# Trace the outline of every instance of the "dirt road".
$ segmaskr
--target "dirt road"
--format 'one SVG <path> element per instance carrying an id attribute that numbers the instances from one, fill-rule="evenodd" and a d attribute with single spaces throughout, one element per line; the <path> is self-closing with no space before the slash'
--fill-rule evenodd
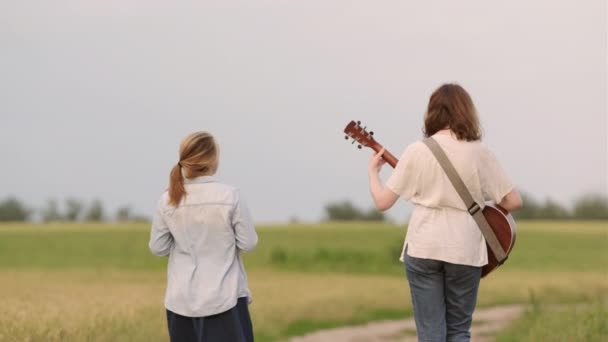
<path id="1" fill-rule="evenodd" d="M 365 325 L 338 328 L 319 331 L 306 335 L 290 339 L 289 342 L 399 342 L 413 342 L 417 341 L 414 319 L 410 318 L 411 319 L 373 322 Z M 511 305 L 507 306 L 493 307 L 476 310 L 473 318 L 472 333 L 472 341 L 477 342 L 489 342 L 494 340 L 494 336 L 501 330 L 505 328 L 512 322 L 522 315 L 525 306 L 519 305 Z"/>

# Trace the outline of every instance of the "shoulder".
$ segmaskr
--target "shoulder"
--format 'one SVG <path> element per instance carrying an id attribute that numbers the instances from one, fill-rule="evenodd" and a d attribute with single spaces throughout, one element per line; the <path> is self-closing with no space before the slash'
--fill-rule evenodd
<path id="1" fill-rule="evenodd" d="M 216 190 L 225 192 L 229 193 L 233 193 L 238 192 L 238 188 L 233 185 L 226 183 L 218 181 L 216 182 L 210 183 L 211 187 L 212 185 Z"/>
<path id="2" fill-rule="evenodd" d="M 407 146 L 401 154 L 398 159 L 398 163 L 396 168 L 397 172 L 411 172 L 415 169 L 419 169 L 421 164 L 425 164 L 430 152 L 422 141 L 415 141 Z"/>
<path id="3" fill-rule="evenodd" d="M 409 158 L 417 157 L 417 156 L 426 154 L 428 151 L 428 147 L 424 144 L 422 140 L 420 140 L 412 143 L 408 145 L 405 149 L 402 154 L 402 158 L 406 157 Z"/>
<path id="4" fill-rule="evenodd" d="M 475 141 L 477 142 L 472 142 L 473 149 L 477 155 L 482 161 L 489 160 L 495 160 L 496 158 L 494 153 L 489 146 L 484 143 L 480 141 Z"/>
<path id="5" fill-rule="evenodd" d="M 168 191 L 164 191 L 161 195 L 157 202 L 157 209 L 160 210 L 164 210 L 168 207 L 169 203 L 169 195 Z"/>
<path id="6" fill-rule="evenodd" d="M 427 147 L 422 140 L 417 140 L 419 141 L 416 141 L 407 146 L 406 150 L 410 150 L 410 151 L 419 153 L 420 151 L 425 150 L 425 152 L 428 148 Z"/>
<path id="7" fill-rule="evenodd" d="M 221 182 L 217 182 L 213 184 L 215 185 L 217 190 L 224 193 L 229 195 L 230 196 L 235 199 L 238 199 L 240 193 L 239 188 L 231 184 Z"/>
<path id="8" fill-rule="evenodd" d="M 159 205 L 164 204 L 168 204 L 169 200 L 169 193 L 168 191 L 164 191 L 161 195 L 158 202 Z"/>
<path id="9" fill-rule="evenodd" d="M 405 149 L 400 158 L 400 161 L 403 160 L 405 164 L 413 164 L 417 165 L 421 163 L 424 164 L 433 157 L 432 153 L 426 145 L 422 140 L 418 140 L 408 145 Z"/>
<path id="10" fill-rule="evenodd" d="M 224 201 L 234 203 L 238 202 L 240 197 L 240 193 L 239 188 L 231 184 L 226 183 L 218 181 L 208 184 L 212 187 L 215 198 Z"/>

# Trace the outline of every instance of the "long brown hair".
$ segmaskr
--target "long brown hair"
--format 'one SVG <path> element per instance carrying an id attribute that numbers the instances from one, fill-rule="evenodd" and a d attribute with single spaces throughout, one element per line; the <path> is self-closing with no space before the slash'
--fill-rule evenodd
<path id="1" fill-rule="evenodd" d="M 434 91 L 430 98 L 427 111 L 424 122 L 424 133 L 426 137 L 430 137 L 440 130 L 448 128 L 457 136 L 458 140 L 474 141 L 481 139 L 481 132 L 480 125 L 476 109 L 470 96 L 463 87 L 457 84 L 444 84 Z"/>
<path id="2" fill-rule="evenodd" d="M 179 157 L 179 162 L 171 169 L 169 187 L 168 191 L 169 195 L 169 205 L 178 206 L 183 197 L 187 194 L 184 185 L 184 177 L 189 179 L 201 176 L 214 174 L 217 170 L 219 159 L 219 149 L 212 135 L 206 132 L 196 132 L 187 136 L 180 144 Z"/>

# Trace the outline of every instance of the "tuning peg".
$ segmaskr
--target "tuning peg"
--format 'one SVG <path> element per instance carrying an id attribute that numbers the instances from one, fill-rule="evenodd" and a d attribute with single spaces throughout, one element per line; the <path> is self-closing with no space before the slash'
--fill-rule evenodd
<path id="1" fill-rule="evenodd" d="M 360 145 L 358 145 L 358 149 L 362 149 L 362 146 Z"/>
<path id="2" fill-rule="evenodd" d="M 360 125 L 361 123 L 361 121 L 357 121 L 357 125 Z"/>
<path id="3" fill-rule="evenodd" d="M 348 140 L 350 138 L 347 136 L 345 136 L 345 140 Z"/>
<path id="4" fill-rule="evenodd" d="M 371 131 L 368 133 L 373 136 L 375 134 L 373 133 L 375 132 Z"/>

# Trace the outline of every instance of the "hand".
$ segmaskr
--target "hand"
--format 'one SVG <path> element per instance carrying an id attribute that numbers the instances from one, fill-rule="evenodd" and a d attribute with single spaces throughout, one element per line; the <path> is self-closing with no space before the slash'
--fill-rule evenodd
<path id="1" fill-rule="evenodd" d="M 370 160 L 368 167 L 368 171 L 371 175 L 372 173 L 376 174 L 379 173 L 380 170 L 382 166 L 386 163 L 382 156 L 386 149 L 382 148 L 378 153 L 374 154 Z"/>

